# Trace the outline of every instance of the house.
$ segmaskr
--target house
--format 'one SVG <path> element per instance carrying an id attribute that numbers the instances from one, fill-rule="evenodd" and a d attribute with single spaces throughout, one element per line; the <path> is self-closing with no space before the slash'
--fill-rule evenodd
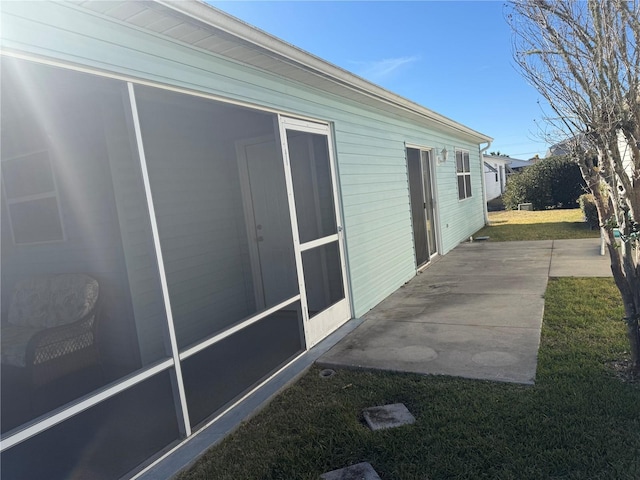
<path id="1" fill-rule="evenodd" d="M 520 171 L 536 162 L 537 158 L 526 160 L 515 159 L 505 155 L 493 154 L 491 155 L 483 155 L 484 171 L 484 177 L 486 197 L 486 201 L 492 200 L 498 197 L 504 193 L 508 176 L 512 174 Z"/>
<path id="2" fill-rule="evenodd" d="M 576 140 L 574 139 L 570 139 L 558 143 L 551 146 L 549 148 L 545 154 L 545 159 L 553 156 L 562 156 L 569 155 L 571 152 L 572 144 L 575 144 Z"/>
<path id="3" fill-rule="evenodd" d="M 591 147 L 588 140 L 584 134 L 579 134 L 553 145 L 547 151 L 545 158 L 562 155 L 573 155 L 577 146 L 588 151 Z M 621 157 L 622 166 L 629 177 L 632 178 L 635 170 L 632 159 L 633 152 L 622 131 L 618 129 L 617 136 L 618 151 Z"/>
<path id="4" fill-rule="evenodd" d="M 500 155 L 484 155 L 484 173 L 486 192 L 486 201 L 492 200 L 500 196 L 504 193 L 506 185 L 507 173 L 511 159 L 508 157 Z"/>
<path id="5" fill-rule="evenodd" d="M 525 168 L 533 164 L 538 160 L 534 159 L 525 160 L 515 159 L 511 159 L 508 168 L 508 174 L 516 173 L 521 171 Z"/>
<path id="6" fill-rule="evenodd" d="M 358 318 L 414 276 L 436 255 L 444 255 L 484 225 L 483 153 L 492 138 L 375 85 L 200 2 L 1 2 L 2 127 L 1 290 L 2 339 L 1 478 L 125 478 L 194 434 L 201 426 L 350 320 Z M 72 336 L 69 318 L 91 324 L 80 336 Z M 14 337 L 7 334 L 10 324 L 22 333 Z M 53 340 L 32 346 L 45 335 Z"/>
<path id="7" fill-rule="evenodd" d="M 625 172 L 630 179 L 633 179 L 636 171 L 636 168 L 633 159 L 633 151 L 630 144 L 625 137 L 624 133 L 620 129 L 617 133 L 617 138 L 618 150 L 621 156 L 621 160 L 622 166 Z"/>
<path id="8" fill-rule="evenodd" d="M 562 156 L 571 155 L 577 147 L 585 148 L 589 148 L 587 138 L 582 134 L 578 134 L 574 136 L 557 143 L 550 146 L 545 154 L 545 159 L 553 156 Z"/>

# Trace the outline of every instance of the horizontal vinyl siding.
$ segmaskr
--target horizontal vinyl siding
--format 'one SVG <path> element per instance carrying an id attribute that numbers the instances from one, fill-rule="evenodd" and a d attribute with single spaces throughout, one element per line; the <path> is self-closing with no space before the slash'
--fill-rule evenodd
<path id="1" fill-rule="evenodd" d="M 152 238 L 148 207 L 144 197 L 144 189 L 142 177 L 135 153 L 130 127 L 116 117 L 106 122 L 105 131 L 115 202 L 122 240 L 124 261 L 125 261 L 141 364 L 146 365 L 166 355 L 164 337 L 164 326 L 165 312 Z"/>
<path id="2" fill-rule="evenodd" d="M 404 142 L 432 147 L 439 152 L 444 145 L 449 151 L 449 161 L 435 167 L 442 234 L 442 251 L 447 252 L 483 224 L 480 162 L 477 145 L 467 144 L 441 132 L 430 130 L 368 107 L 223 59 L 153 34 L 136 30 L 67 5 L 13 3 L 3 5 L 5 46 L 145 79 L 200 91 L 277 110 L 333 122 L 350 278 L 355 316 L 362 315 L 415 274 L 415 266 Z M 472 165 L 473 197 L 463 202 L 457 200 L 454 147 L 468 148 Z"/>
<path id="3" fill-rule="evenodd" d="M 193 112 L 185 112 L 182 107 L 160 105 L 140 94 L 138 103 L 142 135 L 149 174 L 151 192 L 154 202 L 165 269 L 178 342 L 181 347 L 191 344 L 253 312 L 253 292 L 248 292 L 243 266 L 247 253 L 245 246 L 246 233 L 239 238 L 237 224 L 243 216 L 237 168 L 226 140 L 208 131 L 214 121 L 213 115 L 205 114 L 195 118 Z M 190 129 L 174 126 L 168 120 L 170 115 L 186 124 L 191 121 Z"/>

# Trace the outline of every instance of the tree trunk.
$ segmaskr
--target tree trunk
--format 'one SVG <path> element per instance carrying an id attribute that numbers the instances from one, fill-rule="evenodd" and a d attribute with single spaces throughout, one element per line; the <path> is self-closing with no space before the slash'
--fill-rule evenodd
<path id="1" fill-rule="evenodd" d="M 630 349 L 632 367 L 633 374 L 640 375 L 640 293 L 637 286 L 637 276 L 634 276 L 630 279 L 626 276 L 621 264 L 629 261 L 630 259 L 626 258 L 621 262 L 621 250 L 629 246 L 617 247 L 615 238 L 612 231 L 607 231 L 607 238 L 608 248 L 611 260 L 611 268 L 614 280 L 621 294 L 625 312 L 625 320 Z M 635 273 L 635 268 L 633 268 L 631 273 Z"/>

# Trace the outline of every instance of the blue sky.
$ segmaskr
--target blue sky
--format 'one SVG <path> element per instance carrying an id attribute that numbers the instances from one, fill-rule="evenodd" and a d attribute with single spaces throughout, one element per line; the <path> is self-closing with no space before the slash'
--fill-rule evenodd
<path id="1" fill-rule="evenodd" d="M 538 135 L 544 127 L 543 114 L 538 102 L 542 97 L 516 72 L 511 55 L 511 31 L 505 20 L 504 2 L 494 1 L 354 1 L 208 1 L 212 5 L 300 48 L 452 119 L 462 123 L 495 139 L 489 151 L 497 151 L 515 158 L 527 159 L 537 154 L 544 156 L 548 145 Z"/>

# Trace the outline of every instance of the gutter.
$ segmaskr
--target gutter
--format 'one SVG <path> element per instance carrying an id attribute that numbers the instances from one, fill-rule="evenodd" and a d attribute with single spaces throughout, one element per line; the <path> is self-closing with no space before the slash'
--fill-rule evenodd
<path id="1" fill-rule="evenodd" d="M 486 185 L 484 172 L 484 168 L 481 168 L 481 178 L 481 182 L 483 193 L 483 201 L 484 199 L 483 205 L 484 221 L 485 225 L 489 225 L 488 212 L 486 190 Z M 491 147 L 492 140 L 489 140 L 486 146 L 481 149 L 479 144 L 479 150 L 481 165 L 481 167 L 484 165 L 484 153 Z"/>

